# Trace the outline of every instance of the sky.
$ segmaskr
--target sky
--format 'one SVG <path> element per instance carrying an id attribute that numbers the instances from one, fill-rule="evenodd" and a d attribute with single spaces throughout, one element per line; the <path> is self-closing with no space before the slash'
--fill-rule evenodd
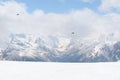
<path id="1" fill-rule="evenodd" d="M 90 38 L 97 39 L 102 36 L 107 36 L 113 34 L 115 34 L 111 36 L 115 39 L 113 40 L 120 40 L 120 38 L 117 36 L 120 36 L 120 0 L 0 0 L 0 42 L 1 44 L 4 43 L 8 36 L 13 33 L 14 34 L 18 34 L 22 33 L 29 34 L 40 34 L 45 36 L 48 35 L 52 35 L 57 34 L 70 36 L 71 34 L 71 32 L 75 32 L 76 36 L 78 36 L 81 38 Z"/>
<path id="2" fill-rule="evenodd" d="M 73 10 L 81 9 L 85 7 L 90 8 L 94 10 L 96 10 L 96 8 L 100 3 L 100 1 L 99 0 L 95 1 L 91 0 L 94 2 L 92 3 L 90 2 L 89 4 L 89 0 L 73 0 L 75 1 L 71 0 L 33 0 L 35 1 L 31 0 L 17 0 L 15 1 L 24 3 L 28 6 L 28 10 L 26 11 L 31 12 L 32 12 L 36 9 L 40 9 L 44 11 L 46 13 L 52 12 L 57 13 L 65 13 L 70 11 Z"/>
<path id="3" fill-rule="evenodd" d="M 44 11 L 46 13 L 52 12 L 59 13 L 64 13 L 68 12 L 72 10 L 81 9 L 85 7 L 90 8 L 94 10 L 96 10 L 96 9 L 100 4 L 101 3 L 100 0 L 91 0 L 93 2 L 89 2 L 90 0 L 73 0 L 75 1 L 71 0 L 33 0 L 35 1 L 31 0 L 14 0 L 17 1 L 19 3 L 25 3 L 27 5 L 28 9 L 27 10 L 28 12 L 32 12 L 36 9 L 40 9 Z M 0 0 L 3 1 L 11 1 L 9 0 Z"/>

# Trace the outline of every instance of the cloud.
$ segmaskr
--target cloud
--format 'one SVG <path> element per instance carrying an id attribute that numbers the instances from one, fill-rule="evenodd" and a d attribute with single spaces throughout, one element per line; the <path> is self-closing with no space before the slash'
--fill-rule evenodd
<path id="1" fill-rule="evenodd" d="M 7 28 L 11 33 L 25 33 L 38 34 L 38 33 L 46 35 L 59 33 L 62 34 L 69 34 L 73 31 L 77 31 L 75 32 L 81 35 L 84 31 L 86 35 L 92 31 L 92 26 L 90 26 L 91 24 L 90 22 L 86 20 L 87 17 L 91 17 L 87 20 L 94 18 L 91 16 L 94 14 L 91 10 L 87 9 L 72 11 L 68 13 L 64 14 L 48 13 L 47 14 L 45 13 L 41 10 L 35 10 L 33 13 L 29 14 L 26 9 L 28 8 L 24 5 L 25 4 L 14 2 L 16 1 L 11 1 L 13 2 L 2 2 L 3 5 L 2 5 L 0 9 L 2 13 L 0 13 L 1 17 L 5 16 L 4 17 L 2 20 L 1 26 L 3 26 Z M 91 27 L 87 29 L 88 25 L 90 27 Z M 16 14 L 20 14 L 21 15 L 16 15 Z M 87 25 L 86 23 L 85 21 L 87 21 Z"/>
<path id="2" fill-rule="evenodd" d="M 27 7 L 25 4 L 16 2 L 14 1 L 8 1 L 6 2 L 0 2 L 0 35 L 6 36 L 5 35 L 5 33 L 8 37 L 8 34 L 15 33 L 19 33 L 34 34 L 49 35 L 53 35 L 60 34 L 64 35 L 71 36 L 71 32 L 75 32 L 75 34 L 77 37 L 84 38 L 90 37 L 91 38 L 97 38 L 101 35 L 108 35 L 112 33 L 116 34 L 115 40 L 116 38 L 117 40 L 117 36 L 119 36 L 120 30 L 120 26 L 119 28 L 120 22 L 119 24 L 120 19 L 120 15 L 116 13 L 110 13 L 103 15 L 97 13 L 90 9 L 86 8 L 79 10 L 74 10 L 68 13 L 59 14 L 57 13 L 44 13 L 44 11 L 40 10 L 39 9 L 32 12 L 33 13 L 28 13 L 27 11 Z M 0 38 L 4 40 L 4 37 L 2 37 Z M 18 14 L 20 15 L 17 15 Z"/>
<path id="3" fill-rule="evenodd" d="M 120 11 L 120 0 L 101 0 L 101 4 L 99 8 L 99 10 L 106 12 L 110 12 L 114 10 Z"/>

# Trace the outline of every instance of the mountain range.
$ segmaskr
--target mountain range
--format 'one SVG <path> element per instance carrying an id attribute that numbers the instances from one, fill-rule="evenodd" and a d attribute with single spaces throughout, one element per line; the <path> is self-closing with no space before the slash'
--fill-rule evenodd
<path id="1" fill-rule="evenodd" d="M 120 60 L 120 41 L 112 41 L 111 39 L 107 39 L 113 35 L 108 36 L 107 38 L 103 40 L 99 39 L 95 40 L 91 39 L 82 39 L 78 37 L 77 38 L 73 37 L 68 37 L 59 35 L 49 36 L 45 37 L 40 35 L 22 34 L 11 34 L 10 39 L 8 44 L 7 42 L 7 47 L 5 48 L 1 48 L 0 51 L 0 60 L 18 61 L 32 61 L 49 62 L 114 62 Z"/>

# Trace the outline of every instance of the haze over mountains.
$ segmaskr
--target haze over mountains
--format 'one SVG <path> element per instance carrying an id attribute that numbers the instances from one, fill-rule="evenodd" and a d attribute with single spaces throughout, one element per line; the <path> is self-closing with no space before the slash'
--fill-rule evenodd
<path id="1" fill-rule="evenodd" d="M 23 61 L 37 61 L 54 62 L 107 62 L 116 61 L 120 60 L 120 42 L 118 41 L 113 40 L 112 37 L 114 37 L 114 34 L 111 34 L 104 38 L 92 39 L 88 38 L 84 39 L 82 39 L 78 37 L 74 37 L 74 33 L 72 37 L 69 37 L 61 35 L 45 36 L 38 35 L 22 34 L 12 34 L 9 38 L 9 40 L 6 47 L 5 48 L 1 48 L 0 53 L 0 59 L 3 60 Z"/>
<path id="2" fill-rule="evenodd" d="M 120 7 L 118 6 L 119 0 L 99 0 L 102 2 L 100 2 L 96 0 L 91 0 L 83 1 L 85 0 L 80 0 L 79 4 L 80 3 L 85 4 L 83 5 L 76 5 L 77 2 L 78 4 L 78 0 L 76 2 L 76 0 L 72 2 L 68 0 L 65 1 L 64 4 L 65 6 L 60 9 L 64 12 L 58 13 L 60 12 L 56 13 L 59 9 L 55 8 L 56 3 L 50 3 L 49 2 L 50 6 L 45 2 L 39 1 L 37 2 L 39 3 L 37 7 L 35 1 L 27 1 L 29 2 L 23 1 L 19 2 L 18 0 L 5 0 L 0 1 L 0 59 L 3 60 L 7 60 L 28 61 L 43 61 L 64 62 L 101 62 L 118 61 L 120 58 L 120 36 L 120 21 L 120 16 L 119 11 Z M 27 11 L 33 9 L 27 4 L 29 3 L 34 7 L 35 7 L 31 12 Z M 59 7 L 61 7 L 61 4 L 58 0 Z M 69 9 L 63 10 L 64 9 L 68 7 L 68 3 L 69 5 Z M 12 33 L 14 33 L 9 38 L 7 37 Z M 47 5 L 42 8 L 44 4 Z M 44 8 L 44 7 L 49 6 L 48 8 Z M 51 9 L 55 9 L 52 12 Z M 75 8 L 79 6 L 80 8 Z M 96 4 L 96 2 L 98 3 L 100 4 Z M 41 3 L 43 4 L 41 5 L 39 5 Z M 73 7 L 74 4 L 74 9 Z M 20 33 L 25 33 L 23 34 Z"/>

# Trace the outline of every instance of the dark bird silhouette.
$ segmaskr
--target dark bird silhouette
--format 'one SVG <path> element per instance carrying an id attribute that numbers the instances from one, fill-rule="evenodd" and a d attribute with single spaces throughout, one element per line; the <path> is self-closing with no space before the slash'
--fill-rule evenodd
<path id="1" fill-rule="evenodd" d="M 18 12 L 16 15 L 20 15 Z"/>
<path id="2" fill-rule="evenodd" d="M 73 31 L 72 34 L 75 34 Z"/>

